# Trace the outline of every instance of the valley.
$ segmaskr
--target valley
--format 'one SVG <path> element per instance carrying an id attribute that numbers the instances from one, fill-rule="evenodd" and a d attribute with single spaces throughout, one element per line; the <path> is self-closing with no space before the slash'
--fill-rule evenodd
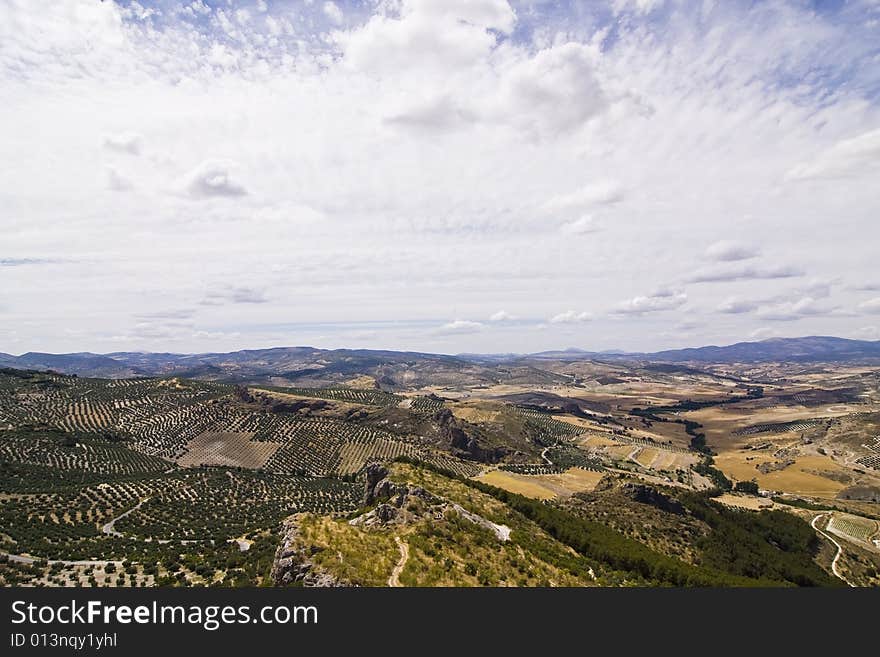
<path id="1" fill-rule="evenodd" d="M 322 365 L 268 377 L 240 364 L 240 354 L 219 360 L 236 365 L 192 377 L 174 373 L 101 378 L 77 372 L 10 368 L 0 370 L 0 580 L 6 585 L 69 586 L 237 586 L 241 585 L 394 586 L 880 585 L 880 368 L 869 360 L 822 362 L 675 362 L 566 353 L 475 359 L 417 354 L 325 352 Z"/>

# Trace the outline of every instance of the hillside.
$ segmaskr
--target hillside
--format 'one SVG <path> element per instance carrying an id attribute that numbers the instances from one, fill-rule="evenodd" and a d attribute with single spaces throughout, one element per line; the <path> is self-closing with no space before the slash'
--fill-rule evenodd
<path id="1" fill-rule="evenodd" d="M 715 398 L 691 401 L 681 371 L 620 368 L 617 403 L 609 403 L 604 384 L 553 387 L 567 396 L 526 385 L 473 386 L 447 397 L 424 391 L 387 392 L 358 379 L 357 385 L 317 388 L 227 384 L 181 378 L 103 379 L 0 368 L 0 583 L 13 584 L 128 586 L 287 585 L 326 586 L 591 586 L 670 585 L 693 586 L 834 586 L 842 581 L 877 584 L 880 563 L 870 539 L 877 534 L 878 461 L 868 442 L 878 414 L 855 408 L 857 384 L 874 390 L 875 379 L 855 373 L 836 390 L 750 388 L 694 370 L 689 376 L 694 391 L 715 385 Z M 769 404 L 785 412 L 838 403 L 839 419 L 766 424 L 736 424 L 724 431 L 738 441 L 730 450 L 719 442 L 712 412 L 724 405 L 759 416 Z M 628 376 L 641 391 L 652 376 L 652 392 L 668 402 L 647 408 L 626 390 Z M 829 532 L 848 542 L 840 574 L 830 575 Z M 758 495 L 759 482 L 778 491 Z M 830 492 L 803 497 L 817 486 Z"/>
<path id="2" fill-rule="evenodd" d="M 176 376 L 213 381 L 231 381 L 318 386 L 337 384 L 364 375 L 373 377 L 380 386 L 390 389 L 452 385 L 489 385 L 499 383 L 558 383 L 566 381 L 553 368 L 552 363 L 601 362 L 686 362 L 712 364 L 735 363 L 811 363 L 880 362 L 880 342 L 814 336 L 799 338 L 777 338 L 756 342 L 744 342 L 726 346 L 711 346 L 646 353 L 606 352 L 599 353 L 573 349 L 526 354 L 471 354 L 451 355 L 359 349 L 326 350 L 308 347 L 283 347 L 222 353 L 188 354 L 134 352 L 53 354 L 31 352 L 18 356 L 0 353 L 0 367 L 54 371 L 81 376 L 116 378 L 131 378 L 147 376 Z"/>

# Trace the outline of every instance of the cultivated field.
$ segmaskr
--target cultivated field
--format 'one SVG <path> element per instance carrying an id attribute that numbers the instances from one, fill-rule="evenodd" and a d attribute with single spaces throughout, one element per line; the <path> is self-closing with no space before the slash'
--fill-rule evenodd
<path id="1" fill-rule="evenodd" d="M 183 467 L 190 467 L 202 465 L 238 467 L 253 469 L 262 468 L 280 447 L 280 443 L 264 441 L 253 441 L 253 432 L 204 432 L 189 442 L 186 447 L 187 452 L 177 459 L 177 463 Z"/>

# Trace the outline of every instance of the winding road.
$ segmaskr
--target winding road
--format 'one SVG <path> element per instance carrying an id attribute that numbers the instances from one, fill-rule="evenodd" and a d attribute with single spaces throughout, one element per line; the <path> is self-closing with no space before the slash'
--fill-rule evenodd
<path id="1" fill-rule="evenodd" d="M 110 520 L 110 521 L 102 526 L 102 531 L 104 534 L 119 537 L 123 537 L 123 534 L 115 530 L 115 522 L 127 516 L 137 510 L 146 502 L 151 498 L 147 497 L 142 500 L 135 506 Z"/>
<path id="2" fill-rule="evenodd" d="M 833 543 L 836 547 L 837 551 L 832 561 L 831 567 L 834 575 L 846 583 L 849 587 L 856 587 L 851 583 L 842 575 L 838 569 L 837 564 L 843 550 L 839 542 L 830 535 L 816 526 L 818 520 L 825 515 L 830 515 L 832 514 L 821 513 L 814 517 L 811 523 L 812 528 L 818 533 Z"/>
<path id="3" fill-rule="evenodd" d="M 401 558 L 394 567 L 388 581 L 388 587 L 400 587 L 402 586 L 399 580 L 400 575 L 407 562 L 409 555 L 408 545 L 399 538 L 399 536 L 395 536 L 394 539 L 397 544 L 401 554 Z"/>

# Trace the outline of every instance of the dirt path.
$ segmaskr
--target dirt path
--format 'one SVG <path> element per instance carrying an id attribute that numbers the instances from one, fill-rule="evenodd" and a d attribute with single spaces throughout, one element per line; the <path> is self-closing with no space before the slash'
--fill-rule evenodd
<path id="1" fill-rule="evenodd" d="M 839 571 L 837 565 L 839 559 L 842 553 L 842 547 L 838 541 L 829 534 L 819 529 L 816 525 L 817 521 L 823 516 L 832 514 L 821 513 L 814 517 L 811 523 L 812 528 L 818 533 L 830 541 L 836 546 L 837 550 L 831 565 L 833 574 L 851 587 L 855 586 L 848 581 Z"/>
<path id="2" fill-rule="evenodd" d="M 115 530 L 115 522 L 127 516 L 137 510 L 146 502 L 151 498 L 147 497 L 139 502 L 136 506 L 110 520 L 110 521 L 102 526 L 102 533 L 118 537 L 124 537 L 121 533 Z"/>
<path id="3" fill-rule="evenodd" d="M 58 563 L 67 566 L 102 566 L 109 563 L 115 564 L 118 566 L 124 563 L 120 560 L 56 560 L 50 559 L 45 561 L 50 565 Z M 42 560 L 35 557 L 15 554 L 11 554 L 6 552 L 0 552 L 0 554 L 8 558 L 12 562 L 29 565 Z"/>
<path id="4" fill-rule="evenodd" d="M 641 467 L 643 467 L 642 464 L 637 461 L 636 457 L 643 448 L 637 444 L 632 451 L 627 455 L 627 460 L 632 462 Z"/>
<path id="5" fill-rule="evenodd" d="M 409 552 L 408 545 L 397 536 L 395 536 L 395 541 L 397 544 L 401 554 L 401 558 L 395 566 L 388 580 L 388 587 L 401 587 L 399 577 L 402 571 L 405 566 L 409 556 Z"/>

